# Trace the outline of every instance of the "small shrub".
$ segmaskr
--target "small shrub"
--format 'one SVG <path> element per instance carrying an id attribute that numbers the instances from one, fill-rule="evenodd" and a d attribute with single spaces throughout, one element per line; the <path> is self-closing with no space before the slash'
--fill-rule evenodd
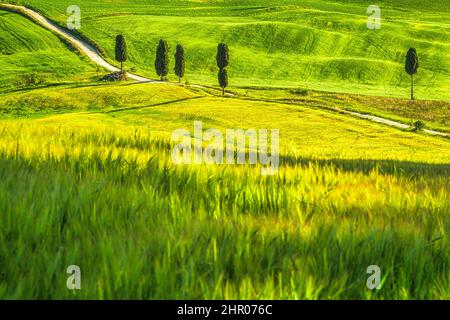
<path id="1" fill-rule="evenodd" d="M 425 127 L 425 123 L 423 121 L 417 120 L 419 121 L 415 121 L 413 124 L 414 131 L 422 131 Z"/>
<path id="2" fill-rule="evenodd" d="M 100 80 L 103 81 L 111 81 L 113 82 L 118 81 L 127 80 L 127 76 L 126 73 L 122 73 L 121 71 L 117 71 L 115 72 L 114 72 L 105 76 Z"/>
<path id="3" fill-rule="evenodd" d="M 303 89 L 300 88 L 296 89 L 291 89 L 290 92 L 291 94 L 303 96 L 308 96 L 310 93 L 311 92 L 307 89 Z"/>

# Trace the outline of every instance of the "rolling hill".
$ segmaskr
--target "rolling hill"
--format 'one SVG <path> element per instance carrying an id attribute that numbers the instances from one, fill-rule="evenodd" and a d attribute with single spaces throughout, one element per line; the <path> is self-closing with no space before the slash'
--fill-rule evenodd
<path id="1" fill-rule="evenodd" d="M 140 74 L 155 78 L 153 63 L 156 40 L 165 36 L 172 46 L 181 41 L 188 50 L 188 83 L 199 82 L 200 86 L 157 83 L 110 82 L 99 81 L 106 73 L 45 29 L 18 14 L 0 12 L 0 299 L 450 299 L 450 238 L 450 139 L 417 131 L 402 130 L 348 115 L 349 110 L 379 115 L 406 123 L 419 119 L 432 128 L 449 132 L 449 27 L 447 1 L 434 1 L 426 6 L 418 1 L 380 1 L 385 19 L 381 30 L 374 32 L 365 29 L 365 2 L 357 0 L 316 1 L 108 0 L 31 0 L 10 2 L 27 4 L 64 25 L 67 5 L 78 4 L 82 9 L 82 33 L 104 48 L 105 59 L 112 60 L 115 33 L 124 32 L 129 44 L 130 62 Z M 194 121 L 201 121 L 205 129 L 280 129 L 280 169 L 273 175 L 261 175 L 261 165 L 176 165 L 171 157 L 176 143 L 171 137 L 175 130 L 184 129 L 192 134 Z M 218 41 L 229 42 L 232 55 L 230 96 L 222 97 L 216 87 L 215 49 Z M 397 97 L 409 96 L 409 81 L 401 65 L 406 47 L 417 46 L 421 61 L 417 92 L 421 99 L 411 102 Z M 67 290 L 67 266 L 76 264 L 82 269 L 82 290 Z M 379 265 L 382 271 L 382 289 L 372 291 L 367 288 L 368 266 Z"/>
<path id="2" fill-rule="evenodd" d="M 449 100 L 450 41 L 449 10 L 445 1 L 435 1 L 431 4 L 424 4 L 420 1 L 385 1 L 380 3 L 382 10 L 382 26 L 380 30 L 369 30 L 366 25 L 367 19 L 367 5 L 362 1 L 224 1 L 123 1 L 118 5 L 111 5 L 110 1 L 77 1 L 82 9 L 82 27 L 80 32 L 92 39 L 106 51 L 108 58 L 113 57 L 114 36 L 122 32 L 128 40 L 130 52 L 129 67 L 134 66 L 143 76 L 156 77 L 153 66 L 156 44 L 161 37 L 167 39 L 173 51 L 176 43 L 183 43 L 187 49 L 187 78 L 189 82 L 216 84 L 215 52 L 217 43 L 223 41 L 230 45 L 232 61 L 229 70 L 232 79 L 231 84 L 237 86 L 248 85 L 288 87 L 303 87 L 328 91 L 402 97 L 408 97 L 409 78 L 404 71 L 404 57 L 409 47 L 417 47 L 420 59 L 420 73 L 416 80 L 418 97 L 426 99 Z M 65 10 L 73 1 L 30 1 L 16 1 L 32 6 L 63 25 L 67 18 Z"/>
<path id="3" fill-rule="evenodd" d="M 0 298 L 17 299 L 397 299 L 448 299 L 449 240 L 446 234 L 450 224 L 449 164 L 450 141 L 429 137 L 307 107 L 224 98 L 173 86 L 150 84 L 124 84 L 67 88 L 45 88 L 19 94 L 30 108 L 44 107 L 37 116 L 0 119 L 0 243 L 0 265 L 3 276 L 0 286 Z M 216 128 L 221 131 L 230 128 L 280 128 L 280 168 L 275 176 L 260 176 L 259 166 L 243 165 L 234 166 L 220 165 L 176 166 L 170 156 L 174 143 L 169 139 L 173 130 L 183 128 L 192 132 L 194 121 L 202 121 L 204 128 Z M 83 270 L 82 291 L 67 291 L 65 269 L 72 264 L 78 264 Z M 383 269 L 383 290 L 371 291 L 366 288 L 366 268 L 375 263 Z M 78 107 L 64 110 L 64 114 L 47 114 L 55 102 Z"/>
<path id="4" fill-rule="evenodd" d="M 0 78 L 0 89 L 4 90 L 25 87 L 33 84 L 38 85 L 52 84 L 64 81 L 75 81 L 86 80 L 95 75 L 98 68 L 87 60 L 70 51 L 68 46 L 63 43 L 55 35 L 25 18 L 17 14 L 0 11 L 0 67 L 2 71 Z"/>

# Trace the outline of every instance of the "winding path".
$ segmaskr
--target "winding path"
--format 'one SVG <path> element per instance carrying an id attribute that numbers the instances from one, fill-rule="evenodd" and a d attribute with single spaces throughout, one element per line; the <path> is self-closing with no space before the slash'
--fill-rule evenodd
<path id="1" fill-rule="evenodd" d="M 374 122 L 381 123 L 392 127 L 396 127 L 402 129 L 410 130 L 414 128 L 413 127 L 402 123 L 383 118 L 375 116 L 363 114 L 355 112 L 349 111 L 342 111 L 343 113 L 370 120 Z M 446 137 L 450 137 L 450 135 L 442 132 L 427 129 L 423 129 L 424 132 L 428 134 L 437 136 Z"/>
<path id="2" fill-rule="evenodd" d="M 6 4 L 2 4 L 2 6 L 10 8 L 28 16 L 44 27 L 60 35 L 69 41 L 83 52 L 91 60 L 98 65 L 112 72 L 120 71 L 121 70 L 112 65 L 102 58 L 101 56 L 95 48 L 87 43 L 79 39 L 63 28 L 50 21 L 42 15 L 35 11 L 22 6 Z M 351 116 L 357 117 L 379 123 L 405 130 L 409 130 L 414 127 L 398 122 L 375 116 L 344 110 L 341 112 Z M 129 73 L 126 73 L 128 77 L 138 82 L 145 82 L 171 84 L 170 83 L 157 81 Z M 443 137 L 450 137 L 449 134 L 432 130 L 424 129 L 423 131 L 428 134 Z M 192 87 L 205 88 L 200 85 L 192 85 Z M 233 96 L 233 94 L 229 93 L 226 95 Z"/>

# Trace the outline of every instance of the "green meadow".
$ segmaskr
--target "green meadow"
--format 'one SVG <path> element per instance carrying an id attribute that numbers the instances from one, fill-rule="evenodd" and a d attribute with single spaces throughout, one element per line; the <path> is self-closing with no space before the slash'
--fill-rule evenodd
<path id="1" fill-rule="evenodd" d="M 98 68 L 87 60 L 68 50 L 68 46 L 63 43 L 54 35 L 50 31 L 37 27 L 33 22 L 19 15 L 3 11 L 0 11 L 0 35 L 1 39 L 0 52 L 1 57 L 0 64 L 0 68 L 2 71 L 0 75 L 0 90 L 12 90 L 35 86 L 75 81 L 86 81 L 91 77 L 96 76 Z"/>
<path id="2" fill-rule="evenodd" d="M 100 80 L 108 74 L 51 32 L 15 13 L 0 12 L 0 299 L 450 299 L 450 139 L 412 130 L 403 130 L 347 115 L 346 110 L 374 115 L 408 124 L 418 119 L 434 130 L 450 132 L 450 97 L 449 93 L 450 23 L 445 0 L 425 5 L 418 1 L 379 1 L 384 19 L 380 30 L 367 30 L 365 1 L 195 1 L 145 0 L 102 1 L 30 0 L 12 2 L 35 8 L 53 20 L 64 25 L 68 5 L 77 4 L 82 8 L 82 35 L 98 45 L 106 59 L 114 64 L 114 35 L 124 33 L 130 50 L 127 68 L 135 67 L 137 74 L 158 79 L 153 67 L 157 40 L 167 38 L 172 51 L 180 41 L 187 49 L 186 82 L 178 85 L 171 69 L 170 83 L 109 82 Z M 193 132 L 194 121 L 202 121 L 204 129 L 280 129 L 280 166 L 276 175 L 262 176 L 260 165 L 175 165 L 170 155 L 176 143 L 171 137 L 174 130 L 183 129 Z M 216 48 L 219 41 L 227 41 L 231 52 L 229 96 L 223 97 L 217 85 Z M 409 79 L 404 70 L 404 56 L 410 45 L 417 48 L 420 60 L 416 101 L 409 101 Z M 67 290 L 67 266 L 78 265 L 82 271 L 81 290 Z M 367 289 L 368 266 L 381 267 L 381 290 Z"/>
<path id="3" fill-rule="evenodd" d="M 1 262 L 3 274 L 0 296 L 7 298 L 110 298 L 164 299 L 168 298 L 213 299 L 319 299 L 353 298 L 372 299 L 449 298 L 449 208 L 450 142 L 304 107 L 215 97 L 163 85 L 144 84 L 58 90 L 58 94 L 76 97 L 82 111 L 73 110 L 59 115 L 2 120 L 0 133 L 1 159 Z M 177 128 L 192 129 L 194 119 L 203 121 L 205 128 L 266 128 L 260 123 L 270 123 L 270 128 L 281 128 L 281 166 L 277 175 L 265 177 L 254 166 L 177 166 L 172 163 L 170 133 Z M 77 263 L 83 270 L 83 289 L 74 293 L 65 288 L 65 267 Z M 366 288 L 366 268 L 373 264 L 382 266 L 384 283 L 382 290 L 371 291 Z M 91 96 L 97 97 L 97 109 L 89 108 Z M 132 100 L 135 96 L 143 97 L 145 103 Z"/>
<path id="4" fill-rule="evenodd" d="M 410 47 L 417 48 L 420 60 L 420 73 L 416 80 L 418 94 L 422 99 L 449 100 L 450 74 L 450 32 L 447 1 L 441 0 L 425 4 L 421 1 L 377 1 L 382 9 L 382 24 L 380 30 L 368 30 L 367 25 L 367 3 L 363 1 L 302 1 L 286 0 L 276 1 L 256 0 L 234 1 L 160 1 L 152 0 L 122 1 L 114 5 L 111 1 L 32 0 L 11 2 L 24 3 L 39 10 L 62 25 L 67 23 L 66 7 L 78 4 L 82 10 L 82 24 L 80 32 L 92 39 L 103 49 L 109 59 L 114 57 L 114 37 L 120 32 L 128 39 L 130 55 L 129 67 L 134 67 L 143 75 L 157 79 L 153 66 L 157 42 L 161 38 L 168 40 L 173 54 L 176 43 L 181 43 L 186 47 L 187 61 L 187 81 L 191 83 L 216 84 L 215 50 L 218 42 L 229 43 L 232 60 L 229 70 L 234 85 L 281 87 L 292 87 L 305 86 L 311 89 L 408 98 L 409 77 L 404 71 L 404 56 Z"/>

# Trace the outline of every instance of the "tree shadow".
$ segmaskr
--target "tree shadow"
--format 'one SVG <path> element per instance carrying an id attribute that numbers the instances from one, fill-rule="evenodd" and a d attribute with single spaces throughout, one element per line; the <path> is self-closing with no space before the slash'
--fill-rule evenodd
<path id="1" fill-rule="evenodd" d="M 106 86 L 114 84 L 115 83 L 104 82 L 106 83 L 99 82 L 95 82 L 93 83 L 85 83 L 87 84 L 81 83 L 50 83 L 40 86 L 31 86 L 20 88 L 11 89 L 0 91 L 0 94 L 19 93 L 28 92 L 32 92 L 36 90 L 45 89 L 55 88 L 68 89 L 89 88 L 90 87 L 106 87 Z"/>
<path id="2" fill-rule="evenodd" d="M 382 174 L 397 175 L 404 175 L 412 177 L 424 176 L 443 177 L 450 178 L 450 163 L 429 163 L 400 160 L 364 159 L 339 159 L 335 158 L 331 159 L 321 159 L 302 157 L 298 157 L 286 155 L 280 155 L 280 166 L 286 166 L 291 167 L 300 166 L 305 167 L 309 166 L 330 167 L 347 172 L 358 172 L 364 174 L 369 174 L 374 171 L 377 171 Z"/>
<path id="3" fill-rule="evenodd" d="M 153 107 L 162 106 L 171 104 L 185 101 L 194 100 L 202 98 L 204 98 L 204 96 L 198 96 L 196 97 L 186 98 L 168 101 L 163 102 L 149 105 L 133 107 L 123 108 L 101 112 L 102 113 L 115 113 L 125 111 L 137 110 L 146 108 Z"/>

